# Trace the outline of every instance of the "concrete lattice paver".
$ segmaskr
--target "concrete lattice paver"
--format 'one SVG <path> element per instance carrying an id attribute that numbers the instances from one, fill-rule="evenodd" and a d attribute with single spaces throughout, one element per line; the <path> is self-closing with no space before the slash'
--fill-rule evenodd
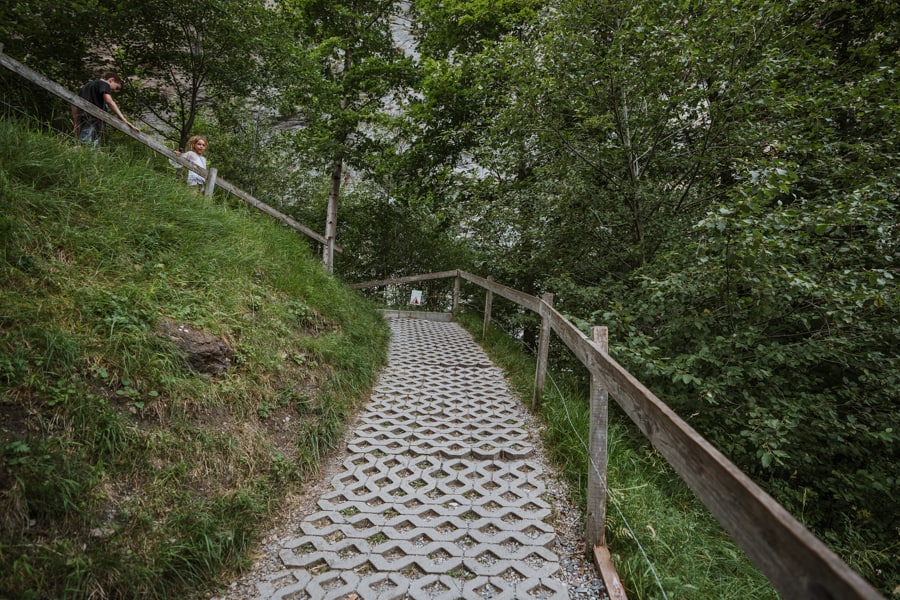
<path id="1" fill-rule="evenodd" d="M 333 490 L 320 497 L 319 510 L 302 520 L 300 535 L 284 543 L 280 555 L 286 569 L 259 589 L 261 597 L 297 600 L 308 598 L 395 598 L 498 599 L 567 598 L 564 584 L 556 578 L 560 561 L 552 549 L 556 532 L 545 522 L 551 510 L 544 500 L 543 467 L 536 459 L 518 402 L 513 399 L 502 374 L 459 324 L 393 317 L 389 362 L 352 437 L 343 470 L 332 479 Z"/>

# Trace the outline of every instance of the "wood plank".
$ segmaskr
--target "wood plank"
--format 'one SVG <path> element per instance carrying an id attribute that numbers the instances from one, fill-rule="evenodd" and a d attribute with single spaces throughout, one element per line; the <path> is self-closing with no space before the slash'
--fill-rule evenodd
<path id="1" fill-rule="evenodd" d="M 448 278 L 458 276 L 459 270 L 438 272 L 427 274 L 392 278 L 388 279 L 351 284 L 350 287 L 354 289 L 364 289 L 374 287 L 381 287 L 389 285 L 396 285 L 436 279 Z"/>
<path id="2" fill-rule="evenodd" d="M 573 324 L 562 316 L 558 311 L 554 310 L 550 312 L 551 324 L 554 331 L 559 338 L 587 369 L 595 372 L 597 368 L 593 360 L 594 355 L 591 350 L 591 344 L 583 332 Z M 607 387 L 611 382 L 606 382 Z"/>
<path id="3" fill-rule="evenodd" d="M 541 322 L 536 360 L 535 376 L 533 390 L 533 395 L 531 405 L 532 411 L 540 406 L 543 395 L 548 364 L 549 349 L 552 330 L 549 312 L 552 308 L 553 298 L 553 294 L 549 293 L 545 293 L 542 298 L 540 308 Z"/>
<path id="4" fill-rule="evenodd" d="M 623 585 L 620 580 L 608 549 L 605 545 L 594 545 L 593 552 L 594 563 L 603 581 L 609 600 L 627 600 L 627 596 Z"/>
<path id="5" fill-rule="evenodd" d="M 588 546 L 605 546 L 605 529 L 607 494 L 608 434 L 608 392 L 601 377 L 592 371 L 590 387 L 589 455 L 587 497 L 586 539 Z M 601 352 L 608 353 L 608 327 L 593 327 L 592 332 L 592 340 Z"/>
<path id="6" fill-rule="evenodd" d="M 213 167 L 208 170 L 208 177 L 206 178 L 205 189 L 205 195 L 211 198 L 213 195 L 216 183 L 217 177 L 217 169 Z"/>
<path id="7" fill-rule="evenodd" d="M 493 292 L 489 289 L 485 289 L 485 303 L 483 323 L 483 330 L 482 337 L 483 339 L 487 337 L 490 326 L 492 309 L 492 298 Z M 492 281 L 491 275 L 489 276 L 487 281 Z"/>
<path id="8" fill-rule="evenodd" d="M 462 278 L 505 298 L 515 303 L 536 313 L 540 312 L 540 299 L 536 297 L 508 287 L 467 272 L 460 270 L 459 273 Z"/>

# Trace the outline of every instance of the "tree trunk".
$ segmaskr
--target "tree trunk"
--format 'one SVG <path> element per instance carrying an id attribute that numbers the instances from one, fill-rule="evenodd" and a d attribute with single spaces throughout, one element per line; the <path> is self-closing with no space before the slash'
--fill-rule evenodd
<path id="1" fill-rule="evenodd" d="M 343 162 L 345 155 L 345 145 L 349 137 L 350 132 L 343 132 L 340 136 L 340 146 L 333 159 L 326 220 L 325 236 L 326 242 L 323 249 L 323 262 L 329 273 L 333 273 L 334 267 L 334 250 L 337 227 L 337 217 L 343 171 Z M 347 49 L 344 58 L 344 73 L 350 72 L 353 62 L 353 53 L 351 49 Z M 345 90 L 344 94 L 340 100 L 340 109 L 343 114 L 349 104 Z"/>
<path id="2" fill-rule="evenodd" d="M 332 165 L 330 186 L 329 191 L 325 233 L 326 243 L 323 249 L 323 262 L 329 273 L 333 272 L 334 265 L 333 262 L 337 223 L 337 217 L 343 168 L 343 161 L 344 151 L 340 150 L 335 157 Z"/>

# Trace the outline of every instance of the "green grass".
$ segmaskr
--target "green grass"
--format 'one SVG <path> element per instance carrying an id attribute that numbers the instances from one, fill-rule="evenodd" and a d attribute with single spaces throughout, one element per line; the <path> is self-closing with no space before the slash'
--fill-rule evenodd
<path id="1" fill-rule="evenodd" d="M 687 487 L 620 410 L 611 401 L 608 450 L 609 454 L 606 541 L 629 599 L 715 599 L 720 600 L 773 599 L 779 597 L 765 578 L 749 561 Z M 538 415 L 544 423 L 543 439 L 552 459 L 560 469 L 577 503 L 584 509 L 587 495 L 589 410 L 584 378 L 571 374 L 561 374 L 550 371 Z M 533 390 L 535 363 L 533 357 L 525 353 L 518 342 L 495 327 L 491 328 L 486 339 L 481 339 L 482 318 L 480 314 L 462 314 L 459 320 L 482 345 L 495 363 L 504 369 L 515 392 L 529 405 Z"/>
<path id="2" fill-rule="evenodd" d="M 324 271 L 304 240 L 262 214 L 252 214 L 230 200 L 195 196 L 152 157 L 115 143 L 98 152 L 68 144 L 0 119 L 0 596 L 22 598 L 166 598 L 213 590 L 233 572 L 249 564 L 251 550 L 276 514 L 282 497 L 301 488 L 335 444 L 350 414 L 366 396 L 386 355 L 387 328 L 367 303 Z M 155 324 L 165 317 L 219 336 L 235 349 L 234 365 L 222 376 L 196 374 L 169 341 L 155 332 Z"/>

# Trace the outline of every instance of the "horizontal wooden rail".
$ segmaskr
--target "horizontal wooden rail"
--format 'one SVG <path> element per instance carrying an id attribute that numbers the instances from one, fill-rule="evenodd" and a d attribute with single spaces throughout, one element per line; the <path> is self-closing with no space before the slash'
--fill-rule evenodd
<path id="1" fill-rule="evenodd" d="M 459 271 L 459 276 L 463 279 L 473 283 L 484 289 L 501 296 L 536 313 L 540 313 L 541 300 L 536 297 L 512 288 L 499 284 L 495 282 L 464 271 Z"/>
<path id="2" fill-rule="evenodd" d="M 50 80 L 3 53 L 3 47 L 0 43 L 0 64 L 8 69 L 84 111 L 96 117 L 115 129 L 137 140 L 149 148 L 202 177 L 207 178 L 209 173 L 188 160 L 176 155 L 174 151 L 147 135 L 133 130 L 117 118 L 56 83 Z M 213 184 L 233 194 L 255 208 L 275 218 L 296 231 L 322 244 L 326 243 L 326 238 L 272 207 L 262 202 L 230 183 L 220 178 L 210 178 Z M 335 250 L 341 252 L 340 246 L 335 246 Z"/>
<path id="3" fill-rule="evenodd" d="M 358 289 L 445 277 L 459 277 L 546 317 L 556 335 L 587 369 L 601 381 L 608 392 L 651 443 L 655 447 L 784 598 L 817 600 L 884 599 L 875 589 L 752 480 L 632 375 L 605 352 L 601 344 L 593 342 L 546 301 L 463 271 L 446 272 L 356 284 L 352 286 Z"/>
<path id="4" fill-rule="evenodd" d="M 452 277 L 456 277 L 459 272 L 455 270 L 422 275 L 418 275 L 395 278 L 384 280 L 363 282 L 349 285 L 354 289 L 362 289 L 376 287 L 382 287 L 388 285 L 396 285 L 436 279 L 440 279 Z"/>

